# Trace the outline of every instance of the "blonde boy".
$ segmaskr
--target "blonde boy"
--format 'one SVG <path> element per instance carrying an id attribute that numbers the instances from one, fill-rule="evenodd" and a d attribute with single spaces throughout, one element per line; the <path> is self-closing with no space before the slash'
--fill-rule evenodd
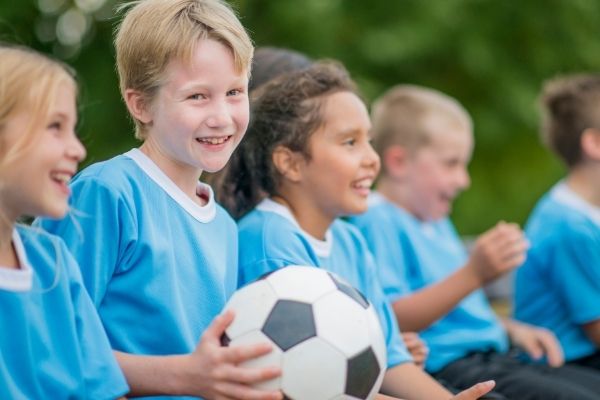
<path id="1" fill-rule="evenodd" d="M 80 263 L 85 284 L 98 310 L 114 350 L 134 395 L 185 395 L 210 398 L 280 399 L 281 393 L 254 390 L 247 384 L 278 376 L 276 368 L 244 369 L 238 364 L 270 351 L 266 345 L 236 348 L 221 348 L 219 338 L 234 316 L 230 313 L 218 316 L 237 283 L 237 232 L 234 222 L 215 201 L 211 187 L 198 182 L 202 171 L 216 172 L 225 165 L 247 128 L 249 111 L 247 93 L 248 78 L 253 49 L 250 39 L 230 8 L 219 0 L 145 0 L 131 4 L 116 35 L 117 63 L 122 95 L 136 126 L 136 137 L 142 141 L 142 145 L 112 159 L 86 168 L 71 183 L 73 206 L 83 217 L 41 221 L 43 227 L 63 237 Z"/>
<path id="2" fill-rule="evenodd" d="M 547 145 L 555 152 L 568 168 L 567 176 L 559 182 L 540 200 L 529 219 L 526 231 L 532 242 L 527 261 L 517 275 L 515 289 L 515 316 L 520 320 L 546 327 L 554 332 L 564 349 L 566 361 L 600 370 L 600 234 L 600 74 L 595 74 L 563 76 L 547 82 L 542 92 L 543 123 L 541 134 Z"/>
<path id="3" fill-rule="evenodd" d="M 453 199 L 470 184 L 467 168 L 473 148 L 472 121 L 458 101 L 436 91 L 415 86 L 404 85 L 391 88 L 373 107 L 374 145 L 382 160 L 383 172 L 370 199 L 368 212 L 353 220 L 364 234 L 378 262 L 380 279 L 403 330 L 418 330 L 431 350 L 425 368 L 436 377 L 459 389 L 463 389 L 478 381 L 495 379 L 497 383 L 493 396 L 524 399 L 575 398 L 574 393 L 585 393 L 578 398 L 594 398 L 584 388 L 576 387 L 564 377 L 573 371 L 541 365 L 531 366 L 508 356 L 509 339 L 526 350 L 532 358 L 537 359 L 547 356 L 547 362 L 554 366 L 562 364 L 562 354 L 556 340 L 549 332 L 509 320 L 501 321 L 495 316 L 482 291 L 481 285 L 522 264 L 527 244 L 517 225 L 502 222 L 478 238 L 469 257 L 448 217 Z"/>

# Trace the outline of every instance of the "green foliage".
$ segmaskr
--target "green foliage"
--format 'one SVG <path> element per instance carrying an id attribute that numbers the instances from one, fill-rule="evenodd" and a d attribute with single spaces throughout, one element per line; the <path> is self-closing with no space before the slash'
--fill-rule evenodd
<path id="1" fill-rule="evenodd" d="M 564 174 L 564 168 L 538 143 L 536 97 L 542 82 L 556 74 L 598 70 L 600 66 L 600 2 L 593 0 L 502 1 L 495 0 L 233 0 L 233 4 L 257 45 L 274 45 L 294 48 L 316 58 L 334 58 L 343 62 L 355 77 L 367 99 L 372 100 L 389 86 L 399 83 L 412 83 L 434 87 L 459 99 L 472 114 L 475 125 L 476 147 L 471 166 L 472 188 L 462 195 L 455 206 L 454 218 L 462 234 L 478 234 L 500 219 L 523 222 L 537 198 Z M 88 162 L 104 159 L 134 145 L 131 125 L 119 96 L 111 40 L 114 19 L 96 19 L 86 45 L 68 60 L 78 70 L 83 85 L 81 134 L 89 150 Z M 0 5 L 0 39 L 19 41 L 44 51 L 57 51 L 54 44 L 40 42 L 33 31 L 42 16 L 33 1 L 10 2 L 5 0 Z"/>

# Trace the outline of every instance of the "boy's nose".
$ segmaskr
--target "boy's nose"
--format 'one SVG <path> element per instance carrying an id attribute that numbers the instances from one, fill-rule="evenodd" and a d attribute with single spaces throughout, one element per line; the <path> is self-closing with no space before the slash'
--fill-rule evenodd
<path id="1" fill-rule="evenodd" d="M 457 181 L 458 184 L 461 189 L 465 189 L 469 187 L 471 182 L 469 173 L 468 172 L 466 168 L 462 168 L 459 172 L 458 174 Z"/>
<path id="2" fill-rule="evenodd" d="M 364 158 L 364 162 L 370 167 L 374 168 L 377 172 L 379 172 L 380 166 L 380 158 L 376 151 L 375 151 L 370 143 L 367 144 L 366 154 Z"/>
<path id="3" fill-rule="evenodd" d="M 215 102 L 206 121 L 207 126 L 211 128 L 216 129 L 222 128 L 230 125 L 232 120 L 231 114 L 228 106 L 223 102 Z"/>

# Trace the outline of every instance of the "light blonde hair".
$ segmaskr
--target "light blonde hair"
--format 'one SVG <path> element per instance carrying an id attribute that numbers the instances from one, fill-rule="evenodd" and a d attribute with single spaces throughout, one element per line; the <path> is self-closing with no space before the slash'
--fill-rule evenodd
<path id="1" fill-rule="evenodd" d="M 123 5 L 120 10 L 129 9 L 116 32 L 115 40 L 116 54 L 121 93 L 124 97 L 126 89 L 133 89 L 141 93 L 147 106 L 151 103 L 165 78 L 164 73 L 168 63 L 174 59 L 179 59 L 186 63 L 190 61 L 195 47 L 199 40 L 210 39 L 217 41 L 232 50 L 236 71 L 240 73 L 245 71 L 249 73 L 253 55 L 253 45 L 247 33 L 231 8 L 222 0 L 140 0 Z M 136 126 L 136 138 L 144 140 L 146 128 L 142 122 L 134 118 Z"/>
<path id="2" fill-rule="evenodd" d="M 472 122 L 470 116 L 461 104 L 453 98 L 443 93 L 433 89 L 412 85 L 397 85 L 387 91 L 373 103 L 372 110 L 373 136 L 373 145 L 380 157 L 390 146 L 400 145 L 413 153 L 430 142 L 432 134 L 428 124 L 432 116 L 442 116 L 455 123 L 459 123 L 471 132 L 472 128 Z"/>
<path id="3" fill-rule="evenodd" d="M 64 64 L 27 48 L 0 43 L 0 171 L 15 160 L 23 156 L 35 141 L 35 133 L 39 131 L 38 127 L 45 122 L 49 115 L 52 103 L 56 97 L 60 86 L 65 83 L 71 85 L 76 93 L 77 87 L 73 70 Z M 15 113 L 28 111 L 28 125 L 17 142 L 9 147 L 3 137 L 7 122 Z"/>

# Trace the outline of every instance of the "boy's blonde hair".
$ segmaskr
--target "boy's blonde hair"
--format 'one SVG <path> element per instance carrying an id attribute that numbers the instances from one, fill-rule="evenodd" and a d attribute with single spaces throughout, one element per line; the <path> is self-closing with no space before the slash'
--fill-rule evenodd
<path id="1" fill-rule="evenodd" d="M 0 171 L 27 152 L 29 146 L 36 141 L 35 133 L 39 131 L 40 125 L 44 124 L 49 115 L 52 103 L 55 99 L 60 86 L 65 83 L 72 86 L 75 94 L 77 89 L 73 70 L 64 64 L 27 48 L 0 43 Z M 7 121 L 18 112 L 28 112 L 28 125 L 17 142 L 12 144 L 9 149 L 4 137 Z"/>
<path id="2" fill-rule="evenodd" d="M 471 132 L 472 122 L 470 116 L 459 102 L 444 93 L 428 88 L 412 85 L 398 85 L 391 88 L 374 102 L 372 108 L 373 138 L 373 145 L 380 157 L 390 146 L 400 145 L 412 153 L 430 142 L 432 133 L 428 125 L 431 116 L 442 116 L 459 123 Z"/>
<path id="3" fill-rule="evenodd" d="M 585 129 L 591 128 L 600 129 L 600 74 L 579 74 L 559 77 L 548 81 L 544 84 L 540 98 L 542 113 L 542 119 L 541 136 L 544 142 L 570 167 L 577 165 L 581 160 L 581 136 Z"/>
<path id="4" fill-rule="evenodd" d="M 186 62 L 190 61 L 195 47 L 199 40 L 211 39 L 219 42 L 231 50 L 234 58 L 236 72 L 249 72 L 253 54 L 253 45 L 247 33 L 230 7 L 222 0 L 141 0 L 125 4 L 121 9 L 128 9 L 116 33 L 115 41 L 117 64 L 121 92 L 124 97 L 126 89 L 133 89 L 141 93 L 147 106 L 151 103 L 165 78 L 164 71 L 171 60 L 176 59 Z M 145 139 L 145 126 L 141 121 L 135 120 L 137 139 Z"/>

